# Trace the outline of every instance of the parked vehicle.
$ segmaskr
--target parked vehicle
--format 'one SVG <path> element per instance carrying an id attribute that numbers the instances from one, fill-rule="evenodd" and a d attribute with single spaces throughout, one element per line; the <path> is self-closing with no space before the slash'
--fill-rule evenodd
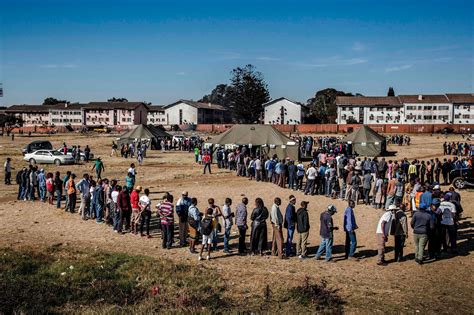
<path id="1" fill-rule="evenodd" d="M 179 141 L 183 142 L 185 138 L 185 136 L 183 135 L 174 135 L 172 139 L 173 143 L 176 141 L 179 142 Z"/>
<path id="2" fill-rule="evenodd" d="M 25 154 L 24 160 L 30 162 L 30 164 L 54 164 L 58 166 L 64 164 L 74 164 L 75 162 L 74 158 L 71 156 L 63 154 L 55 150 L 37 150 L 36 152 L 30 153 Z"/>
<path id="3" fill-rule="evenodd" d="M 25 153 L 30 153 L 34 152 L 38 150 L 52 150 L 53 148 L 51 142 L 42 140 L 38 140 L 40 141 L 34 141 L 25 146 L 22 150 L 23 155 L 27 154 Z"/>
<path id="4" fill-rule="evenodd" d="M 80 156 L 80 160 L 82 161 L 85 161 L 85 154 L 81 148 Z M 68 147 L 66 156 L 67 155 L 72 157 L 72 153 L 73 149 Z M 57 150 L 56 151 L 62 154 L 64 154 L 64 149 L 62 148 Z M 89 156 L 89 160 L 92 160 L 94 157 L 93 153 L 91 152 Z"/>
<path id="5" fill-rule="evenodd" d="M 453 170 L 450 172 L 449 177 L 451 180 L 453 186 L 457 189 L 463 189 L 467 187 L 468 186 L 474 186 L 474 170 L 469 168 L 466 168 L 462 169 L 457 169 Z"/>

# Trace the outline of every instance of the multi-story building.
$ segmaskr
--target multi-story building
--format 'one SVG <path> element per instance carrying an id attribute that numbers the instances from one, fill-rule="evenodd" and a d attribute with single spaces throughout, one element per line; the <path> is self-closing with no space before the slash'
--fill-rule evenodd
<path id="1" fill-rule="evenodd" d="M 373 97 L 359 96 L 355 97 L 351 96 L 339 96 L 336 98 L 337 112 L 337 124 L 355 123 L 366 124 L 384 124 L 391 123 L 393 124 L 402 122 L 402 105 L 397 97 Z"/>
<path id="2" fill-rule="evenodd" d="M 208 103 L 204 103 L 187 100 L 180 100 L 176 102 L 165 106 L 164 107 L 166 114 L 166 125 L 187 125 L 204 124 L 223 123 L 227 123 L 231 121 L 231 118 L 226 108 L 220 105 Z"/>
<path id="3" fill-rule="evenodd" d="M 283 97 L 270 101 L 262 105 L 264 108 L 264 124 L 290 124 L 290 125 L 303 123 L 304 119 L 308 112 L 308 107 L 302 104 L 295 102 Z"/>
<path id="4" fill-rule="evenodd" d="M 22 118 L 23 122 L 23 126 L 28 127 L 45 127 L 50 125 L 49 112 L 51 106 L 43 105 L 12 105 L 5 110 L 5 114 L 15 115 Z"/>
<path id="5" fill-rule="evenodd" d="M 404 114 L 403 123 L 408 124 L 445 124 L 453 122 L 453 106 L 448 99 L 446 95 L 423 95 L 400 95 L 398 97 L 403 105 Z"/>
<path id="6" fill-rule="evenodd" d="M 68 126 L 77 127 L 83 125 L 83 121 L 82 108 L 85 104 L 73 103 L 70 104 L 66 103 L 64 104 L 60 104 L 49 106 L 49 121 L 51 126 Z"/>
<path id="7" fill-rule="evenodd" d="M 147 115 L 149 106 L 142 102 L 91 102 L 82 106 L 83 116 L 83 123 L 86 127 L 105 126 L 114 126 L 123 129 L 129 128 L 134 125 L 143 124 L 147 124 Z"/>
<path id="8" fill-rule="evenodd" d="M 165 110 L 162 105 L 150 105 L 149 108 L 147 115 L 147 124 L 156 125 L 165 125 L 166 123 L 166 117 Z"/>
<path id="9" fill-rule="evenodd" d="M 469 94 L 446 94 L 449 100 L 453 105 L 453 123 L 474 124 L 474 94 Z"/>
<path id="10" fill-rule="evenodd" d="M 337 114 L 337 124 L 343 124 L 352 123 L 371 124 L 469 124 L 474 123 L 474 94 L 464 93 L 466 94 L 424 95 L 400 95 L 396 97 L 389 97 L 341 96 L 336 98 Z"/>

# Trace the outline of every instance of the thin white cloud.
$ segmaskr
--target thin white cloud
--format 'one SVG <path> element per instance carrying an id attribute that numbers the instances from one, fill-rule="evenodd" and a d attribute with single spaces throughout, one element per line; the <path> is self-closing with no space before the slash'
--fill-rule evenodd
<path id="1" fill-rule="evenodd" d="M 318 68 L 338 66 L 347 66 L 363 64 L 368 62 L 368 60 L 364 58 L 343 58 L 339 56 L 333 56 L 323 59 L 319 59 L 314 62 L 298 62 L 292 63 L 292 65 L 305 68 Z"/>
<path id="2" fill-rule="evenodd" d="M 43 64 L 39 66 L 41 67 L 39 68 L 49 69 L 66 68 L 76 68 L 79 66 L 75 64 Z"/>
<path id="3" fill-rule="evenodd" d="M 176 75 L 181 76 L 185 76 L 188 74 L 186 72 L 182 71 L 181 72 L 177 72 Z"/>
<path id="4" fill-rule="evenodd" d="M 361 52 L 366 50 L 366 45 L 362 44 L 364 43 L 359 42 L 355 42 L 352 47 L 352 50 L 356 52 Z"/>
<path id="5" fill-rule="evenodd" d="M 413 65 L 409 64 L 406 64 L 404 65 L 392 67 L 389 67 L 385 69 L 385 72 L 390 73 L 390 72 L 394 72 L 406 70 L 412 68 Z"/>
<path id="6" fill-rule="evenodd" d="M 281 58 L 277 58 L 268 56 L 260 56 L 256 58 L 257 60 L 264 61 L 279 61 L 280 59 Z"/>

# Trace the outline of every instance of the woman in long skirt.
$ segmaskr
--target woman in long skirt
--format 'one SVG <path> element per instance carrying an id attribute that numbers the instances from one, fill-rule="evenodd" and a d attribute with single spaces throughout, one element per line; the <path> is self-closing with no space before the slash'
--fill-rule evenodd
<path id="1" fill-rule="evenodd" d="M 267 231 L 266 220 L 269 215 L 269 213 L 263 202 L 262 198 L 256 198 L 255 203 L 255 208 L 252 212 L 251 217 L 252 222 L 251 239 L 251 250 L 253 254 L 258 254 L 263 255 L 263 253 L 267 248 Z"/>

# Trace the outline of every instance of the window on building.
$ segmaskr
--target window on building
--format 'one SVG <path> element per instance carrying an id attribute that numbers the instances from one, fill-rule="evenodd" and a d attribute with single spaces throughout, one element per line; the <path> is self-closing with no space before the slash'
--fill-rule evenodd
<path id="1" fill-rule="evenodd" d="M 449 106 L 439 106 L 439 110 L 449 110 Z"/>
<path id="2" fill-rule="evenodd" d="M 429 106 L 425 106 L 424 109 L 427 110 L 432 110 L 433 108 L 433 106 L 427 105 Z"/>
<path id="3" fill-rule="evenodd" d="M 179 124 L 182 124 L 183 120 L 183 110 L 181 109 L 179 109 Z"/>
<path id="4" fill-rule="evenodd" d="M 463 117 L 461 118 L 466 119 L 470 119 L 470 115 L 468 114 L 466 114 L 461 116 Z"/>

